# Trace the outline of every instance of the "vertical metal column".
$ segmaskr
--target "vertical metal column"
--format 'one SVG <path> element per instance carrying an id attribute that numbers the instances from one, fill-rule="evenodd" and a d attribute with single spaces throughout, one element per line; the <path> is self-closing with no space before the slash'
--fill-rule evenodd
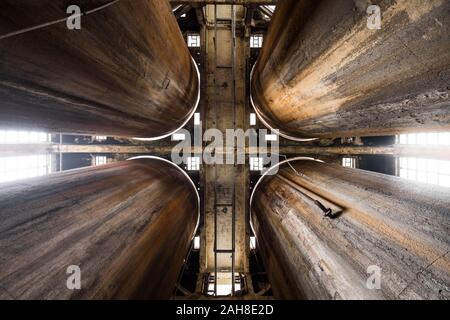
<path id="1" fill-rule="evenodd" d="M 217 165 L 215 162 L 214 167 L 215 176 L 214 179 L 214 295 L 217 296 L 217 176 L 218 178 L 217 171 Z M 216 80 L 217 76 L 216 72 L 217 68 L 217 6 L 218 5 L 214 4 L 214 102 L 215 116 L 215 120 L 214 124 L 217 125 L 217 101 Z"/>
<path id="2" fill-rule="evenodd" d="M 236 75 L 235 71 L 236 67 L 236 16 L 235 5 L 232 5 L 232 70 L 233 88 L 232 101 L 233 123 L 233 129 L 236 130 Z M 235 201 L 235 193 L 236 169 L 233 173 L 234 177 L 232 187 L 232 270 L 231 268 L 232 276 L 231 275 L 232 283 L 232 296 L 234 296 L 235 290 L 235 226 L 235 222 L 236 210 Z M 234 147 L 233 157 L 237 156 L 236 155 L 237 147 L 235 144 Z M 234 160 L 234 169 L 236 166 L 236 157 Z"/>

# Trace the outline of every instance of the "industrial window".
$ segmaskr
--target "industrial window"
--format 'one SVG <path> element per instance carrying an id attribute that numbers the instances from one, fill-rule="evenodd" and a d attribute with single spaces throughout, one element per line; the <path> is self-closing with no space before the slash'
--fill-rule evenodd
<path id="1" fill-rule="evenodd" d="M 250 160 L 250 170 L 253 171 L 262 171 L 263 169 L 263 158 L 255 157 L 251 157 Z"/>
<path id="2" fill-rule="evenodd" d="M 231 273 L 218 273 L 217 294 L 217 296 L 227 296 L 231 295 L 232 291 L 232 286 Z M 234 286 L 235 292 L 241 290 L 241 286 L 240 277 L 239 273 L 235 273 L 235 282 Z M 208 283 L 208 292 L 210 295 L 214 295 L 215 284 L 213 280 Z"/>
<path id="3" fill-rule="evenodd" d="M 255 126 L 257 122 L 256 115 L 255 113 L 251 113 L 250 116 L 250 124 L 251 126 Z"/>
<path id="4" fill-rule="evenodd" d="M 105 156 L 95 156 L 95 165 L 103 165 L 107 163 L 107 157 Z"/>
<path id="5" fill-rule="evenodd" d="M 194 236 L 194 250 L 199 250 L 200 248 L 200 236 L 196 236 L 195 238 Z"/>
<path id="6" fill-rule="evenodd" d="M 418 145 L 450 145 L 450 132 L 440 132 L 438 133 L 420 133 L 402 134 L 397 137 L 397 144 Z"/>
<path id="7" fill-rule="evenodd" d="M 232 285 L 230 284 L 218 284 L 217 287 L 217 296 L 227 296 L 231 295 L 232 289 Z M 241 290 L 241 286 L 240 283 L 235 283 L 235 292 Z M 214 283 L 210 284 L 209 285 L 209 290 L 215 291 L 214 290 Z"/>
<path id="8" fill-rule="evenodd" d="M 41 176 L 51 173 L 51 155 L 42 154 L 40 155 L 14 156 L 15 157 L 4 157 L 0 158 L 0 183 Z"/>
<path id="9" fill-rule="evenodd" d="M 268 141 L 276 141 L 278 140 L 278 136 L 275 134 L 266 134 L 265 136 L 265 140 Z"/>
<path id="10" fill-rule="evenodd" d="M 171 140 L 174 141 L 184 141 L 186 138 L 185 134 L 181 133 L 175 133 L 177 134 L 173 134 Z"/>
<path id="11" fill-rule="evenodd" d="M 35 155 L 4 157 L 0 158 L 0 183 L 35 177 L 45 175 L 51 173 L 51 154 L 38 154 Z M 29 131 L 9 130 L 0 130 L 0 144 L 36 144 L 47 143 L 51 141 L 51 135 L 44 132 Z"/>
<path id="12" fill-rule="evenodd" d="M 352 157 L 344 157 L 342 160 L 342 166 L 345 167 L 352 168 L 356 168 L 356 158 Z"/>
<path id="13" fill-rule="evenodd" d="M 192 171 L 199 171 L 200 169 L 200 158 L 198 157 L 188 157 L 187 160 L 187 170 Z"/>
<path id="14" fill-rule="evenodd" d="M 410 180 L 448 187 L 450 187 L 450 161 L 429 159 L 413 158 L 400 157 L 398 160 L 398 168 L 399 176 Z"/>
<path id="15" fill-rule="evenodd" d="M 46 143 L 51 141 L 50 134 L 42 132 L 26 131 L 2 130 L 0 130 L 0 143 L 8 144 L 31 143 Z"/>
<path id="16" fill-rule="evenodd" d="M 194 116 L 194 125 L 200 125 L 201 123 L 201 117 L 200 113 L 195 113 Z"/>
<path id="17" fill-rule="evenodd" d="M 256 248 L 256 237 L 252 236 L 250 238 L 250 244 L 249 242 L 250 248 L 251 250 L 255 250 Z"/>
<path id="18" fill-rule="evenodd" d="M 450 161 L 444 160 L 428 159 L 408 157 L 401 157 L 397 159 L 397 172 L 400 177 L 411 180 L 425 183 L 447 187 L 450 187 Z M 437 133 L 418 133 L 402 134 L 397 136 L 397 143 L 405 145 L 439 146 L 450 146 L 450 132 L 439 132 Z"/>
<path id="19" fill-rule="evenodd" d="M 265 7 L 271 11 L 273 13 L 275 11 L 276 7 L 275 5 L 266 5 Z"/>
<path id="20" fill-rule="evenodd" d="M 99 142 L 103 142 L 107 140 L 107 136 L 95 136 L 94 139 L 95 140 Z"/>
<path id="21" fill-rule="evenodd" d="M 189 34 L 187 37 L 187 41 L 188 47 L 192 47 L 197 48 L 195 47 L 200 47 L 200 35 L 196 34 Z"/>
<path id="22" fill-rule="evenodd" d="M 250 47 L 253 48 L 261 48 L 263 43 L 263 35 L 252 35 L 250 38 Z"/>

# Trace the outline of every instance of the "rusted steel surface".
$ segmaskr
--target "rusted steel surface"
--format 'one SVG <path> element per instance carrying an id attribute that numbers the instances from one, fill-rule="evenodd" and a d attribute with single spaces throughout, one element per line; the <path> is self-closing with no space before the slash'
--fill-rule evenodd
<path id="1" fill-rule="evenodd" d="M 382 16 L 381 30 L 367 28 L 367 2 L 347 0 L 340 1 L 328 0 L 286 0 L 279 3 L 259 58 L 253 72 L 252 85 L 252 95 L 255 107 L 263 121 L 291 138 L 304 138 L 350 136 L 389 135 L 407 131 L 446 130 L 450 129 L 450 86 L 450 42 L 450 2 L 445 0 L 402 0 L 370 1 L 374 5 L 379 5 Z"/>
<path id="2" fill-rule="evenodd" d="M 23 299 L 166 299 L 171 296 L 185 257 L 188 251 L 198 219 L 198 199 L 194 186 L 180 170 L 165 162 L 153 159 L 140 159 L 61 173 L 42 178 L 26 180 L 15 184 L 3 184 L 0 189 L 0 298 Z M 81 290 L 69 290 L 66 286 L 67 277 L 66 270 L 72 264 L 81 268 Z"/>
<path id="3" fill-rule="evenodd" d="M 261 253 L 276 298 L 330 299 L 450 299 L 449 287 L 450 283 L 450 189 L 430 186 L 400 179 L 395 177 L 306 160 L 291 161 L 298 174 L 287 164 L 283 164 L 278 174 L 274 176 L 265 176 L 256 189 L 252 201 L 252 222 L 257 238 L 257 248 Z M 371 274 L 367 273 L 369 265 L 381 268 L 381 290 L 369 289 L 366 284 Z M 340 212 L 332 218 L 324 216 L 324 211 L 316 204 L 316 200 L 324 205 Z"/>
<path id="4" fill-rule="evenodd" d="M 0 1 L 0 127 L 45 129 L 54 132 L 83 133 L 149 138 L 159 137 L 178 129 L 193 113 L 198 97 L 198 77 L 196 69 L 168 2 L 164 0 L 122 0 L 100 10 L 81 17 L 81 30 L 68 30 L 65 21 L 16 35 L 7 36 L 14 32 L 67 17 L 68 2 L 60 0 L 19 1 L 13 0 Z M 100 0 L 91 1 L 73 0 L 69 5 L 79 5 L 84 13 L 112 1 Z"/>

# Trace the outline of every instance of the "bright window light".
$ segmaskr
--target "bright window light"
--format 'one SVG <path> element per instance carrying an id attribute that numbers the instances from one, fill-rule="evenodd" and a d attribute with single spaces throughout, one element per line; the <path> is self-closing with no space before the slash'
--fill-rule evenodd
<path id="1" fill-rule="evenodd" d="M 232 285 L 230 284 L 221 284 L 217 285 L 217 296 L 226 296 L 231 294 L 232 290 Z"/>
<path id="2" fill-rule="evenodd" d="M 217 296 L 227 296 L 231 295 L 232 289 L 232 285 L 230 284 L 218 284 L 217 287 Z M 213 296 L 214 292 L 214 283 L 209 283 L 208 287 L 208 291 L 212 293 Z M 236 283 L 235 286 L 235 290 L 238 290 L 236 286 Z M 240 283 L 239 285 L 239 291 L 240 289 Z"/>
<path id="3" fill-rule="evenodd" d="M 450 132 L 439 132 L 437 133 L 420 133 L 402 134 L 397 137 L 397 144 L 416 145 L 450 145 Z"/>
<path id="4" fill-rule="evenodd" d="M 9 144 L 32 143 L 47 143 L 51 141 L 51 135 L 47 133 L 43 132 L 27 131 L 2 130 L 0 131 L 0 143 L 5 144 Z"/>
<path id="5" fill-rule="evenodd" d="M 446 187 L 450 187 L 450 161 L 429 159 L 400 157 L 398 160 L 398 168 L 399 176 L 403 178 L 415 181 Z"/>
<path id="6" fill-rule="evenodd" d="M 260 35 L 251 35 L 250 38 L 250 48 L 261 48 L 263 44 L 263 35 L 259 34 Z"/>
<path id="7" fill-rule="evenodd" d="M 186 137 L 185 138 L 185 134 L 175 133 L 177 134 L 173 134 L 172 137 L 172 141 L 184 141 Z"/>
<path id="8" fill-rule="evenodd" d="M 450 161 L 446 160 L 426 159 L 419 158 L 399 157 L 397 163 L 398 175 L 403 178 L 415 181 L 446 187 L 450 187 Z M 402 134 L 397 136 L 397 144 L 410 145 L 435 146 L 450 146 L 450 132 L 438 132 L 436 133 L 418 133 Z"/>
<path id="9" fill-rule="evenodd" d="M 103 165 L 107 163 L 107 157 L 105 156 L 95 156 L 95 163 L 96 167 L 98 165 Z"/>
<path id="10" fill-rule="evenodd" d="M 99 142 L 102 142 L 107 140 L 107 136 L 95 136 L 94 139 L 95 140 Z"/>
<path id="11" fill-rule="evenodd" d="M 200 157 L 188 157 L 187 160 L 187 170 L 192 171 L 199 171 L 200 169 Z"/>
<path id="12" fill-rule="evenodd" d="M 342 160 L 342 166 L 345 167 L 352 168 L 356 168 L 356 159 L 353 157 L 344 157 Z"/>
<path id="13" fill-rule="evenodd" d="M 196 236 L 195 238 L 194 236 L 194 250 L 199 250 L 200 248 L 200 236 Z"/>
<path id="14" fill-rule="evenodd" d="M 255 250 L 256 248 L 256 237 L 252 236 L 250 238 L 250 248 L 251 250 Z"/>
<path id="15" fill-rule="evenodd" d="M 250 124 L 251 126 L 255 126 L 257 122 L 256 115 L 255 113 L 250 113 Z"/>
<path id="16" fill-rule="evenodd" d="M 230 284 L 218 284 L 217 287 L 217 296 L 227 296 L 231 295 L 232 289 L 232 285 Z M 239 283 L 235 283 L 235 292 L 241 290 L 241 284 Z M 208 285 L 208 291 L 213 292 L 214 292 L 214 283 Z"/>
<path id="17" fill-rule="evenodd" d="M 262 171 L 263 169 L 263 158 L 255 157 L 250 157 L 250 170 L 253 171 Z"/>
<path id="18" fill-rule="evenodd" d="M 269 134 L 265 135 L 265 140 L 268 141 L 277 141 L 278 137 L 277 135 L 273 134 Z"/>
<path id="19" fill-rule="evenodd" d="M 0 158 L 0 183 L 41 176 L 51 173 L 51 155 L 30 155 L 26 156 L 4 157 Z"/>
<path id="20" fill-rule="evenodd" d="M 195 113 L 194 116 L 194 125 L 200 125 L 201 123 L 201 117 L 200 113 Z"/>
<path id="21" fill-rule="evenodd" d="M 217 296 L 230 296 L 232 293 L 232 284 L 231 273 L 218 273 L 217 294 Z M 241 290 L 241 285 L 240 280 L 239 273 L 235 273 L 235 292 Z M 214 295 L 214 281 L 210 281 L 208 284 L 208 292 L 210 295 Z"/>
<path id="22" fill-rule="evenodd" d="M 196 34 L 191 34 L 187 36 L 187 41 L 188 47 L 200 47 L 200 35 Z"/>

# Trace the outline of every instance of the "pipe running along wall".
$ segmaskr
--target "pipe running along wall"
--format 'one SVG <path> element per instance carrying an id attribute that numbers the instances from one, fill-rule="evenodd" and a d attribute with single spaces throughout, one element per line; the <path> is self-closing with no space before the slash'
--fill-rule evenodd
<path id="1" fill-rule="evenodd" d="M 176 282 L 189 249 L 198 224 L 199 210 L 199 200 L 196 188 L 183 171 L 172 164 L 158 159 L 137 159 L 101 166 L 69 171 L 40 178 L 2 185 L 0 192 L 0 299 L 167 299 L 172 296 Z M 81 290 L 69 290 L 66 284 L 75 279 L 65 272 L 71 265 L 80 267 Z"/>
<path id="2" fill-rule="evenodd" d="M 54 132 L 96 134 L 144 138 L 159 138 L 169 135 L 184 125 L 194 113 L 199 97 L 199 76 L 196 64 L 191 57 L 168 1 L 162 0 L 75 1 L 49 0 L 28 1 L 4 0 L 0 3 L 0 128 L 23 128 L 42 129 Z M 77 5 L 88 14 L 81 16 L 81 30 L 69 30 L 64 19 L 70 16 L 66 11 L 69 5 Z M 61 20 L 64 20 L 44 27 L 44 24 Z"/>
<path id="3" fill-rule="evenodd" d="M 354 136 L 388 135 L 412 131 L 450 130 L 450 50 L 448 40 L 450 36 L 450 2 L 445 0 L 387 0 L 369 1 L 374 5 L 378 5 L 381 13 L 381 29 L 368 29 L 368 18 L 377 14 L 372 11 L 367 15 L 368 2 L 356 0 L 287 0 L 279 2 L 261 52 L 252 74 L 252 100 L 260 119 L 268 126 L 280 130 L 281 135 L 291 139 Z M 374 26 L 369 18 L 369 27 Z"/>
<path id="4" fill-rule="evenodd" d="M 450 189 L 430 186 L 400 179 L 396 177 L 307 160 L 295 160 L 281 164 L 279 172 L 272 176 L 264 176 L 255 188 L 251 202 L 251 221 L 257 240 L 257 249 L 260 253 L 276 298 L 287 299 L 450 299 L 450 241 L 449 237 L 450 219 Z"/>

